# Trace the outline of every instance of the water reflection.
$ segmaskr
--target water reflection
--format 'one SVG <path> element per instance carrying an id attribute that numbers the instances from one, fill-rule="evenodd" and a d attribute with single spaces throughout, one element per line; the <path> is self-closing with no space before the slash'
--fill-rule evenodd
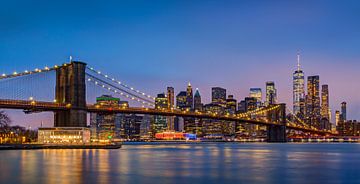
<path id="1" fill-rule="evenodd" d="M 360 179 L 357 174 L 360 163 L 360 145 L 356 144 L 260 144 L 184 144 L 162 145 L 125 145 L 121 150 L 46 150 L 0 151 L 0 183 L 120 183 L 304 183 L 305 177 L 309 183 L 337 183 L 344 180 L 348 183 L 360 183 Z"/>

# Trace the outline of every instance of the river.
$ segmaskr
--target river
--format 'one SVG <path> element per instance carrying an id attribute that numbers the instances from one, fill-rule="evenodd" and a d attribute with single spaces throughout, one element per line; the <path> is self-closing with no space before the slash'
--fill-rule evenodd
<path id="1" fill-rule="evenodd" d="M 132 183 L 136 184 L 143 183 L 155 184 L 178 183 L 186 184 L 191 183 L 224 184 L 229 183 L 272 183 L 276 184 L 283 183 L 292 183 L 296 184 L 311 183 L 360 183 L 360 144 L 341 143 L 337 144 L 318 143 L 300 144 L 289 143 L 283 144 L 253 143 L 208 143 L 186 144 L 148 144 L 134 143 L 130 145 L 124 145 L 121 149 L 115 150 L 14 150 L 0 151 L 0 183 L 37 183 L 67 183 L 71 184 L 78 183 Z"/>

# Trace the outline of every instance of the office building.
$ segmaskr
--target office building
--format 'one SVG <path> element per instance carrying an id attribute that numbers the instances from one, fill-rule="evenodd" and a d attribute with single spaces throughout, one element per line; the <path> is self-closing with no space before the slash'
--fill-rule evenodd
<path id="1" fill-rule="evenodd" d="M 218 87 L 213 87 L 212 90 L 212 102 L 213 104 L 217 104 L 222 106 L 225 107 L 226 101 L 226 89 Z"/>
<path id="2" fill-rule="evenodd" d="M 275 87 L 275 83 L 273 81 L 269 81 L 267 82 L 266 83 L 266 103 L 265 101 L 266 106 L 276 104 L 277 102 L 277 91 Z"/>
<path id="3" fill-rule="evenodd" d="M 301 70 L 300 65 L 300 56 L 298 53 L 297 58 L 298 63 L 297 65 L 297 69 L 293 74 L 293 113 L 302 119 L 305 117 L 305 85 L 304 72 Z"/>
<path id="4" fill-rule="evenodd" d="M 306 123 L 311 126 L 313 126 L 316 128 L 320 129 L 321 111 L 320 101 L 319 86 L 320 81 L 319 80 L 319 76 L 310 76 L 308 77 L 307 86 L 306 107 Z"/>

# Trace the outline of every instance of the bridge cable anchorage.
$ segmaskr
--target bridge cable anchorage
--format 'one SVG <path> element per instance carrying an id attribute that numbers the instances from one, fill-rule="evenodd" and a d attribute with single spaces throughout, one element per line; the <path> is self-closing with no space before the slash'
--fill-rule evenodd
<path id="1" fill-rule="evenodd" d="M 91 82 L 97 86 L 98 86 L 104 89 L 105 90 L 107 90 L 116 94 L 118 94 L 125 97 L 129 99 L 138 102 L 143 104 L 141 105 L 146 105 L 152 107 L 154 107 L 154 102 L 151 101 L 147 99 L 140 97 L 120 88 L 113 85 L 96 77 L 89 74 L 86 74 L 87 78 L 86 80 L 89 82 Z"/>
<path id="2" fill-rule="evenodd" d="M 94 69 L 94 68 L 87 66 L 87 70 L 88 68 L 91 72 L 96 73 L 96 74 L 101 76 L 112 82 L 118 84 L 116 85 L 120 85 L 125 88 L 141 95 L 152 100 L 155 100 L 155 97 L 152 96 L 147 94 L 146 93 L 132 87 L 128 87 L 130 86 L 124 83 L 123 82 L 111 77 L 108 75 L 101 73 L 101 71 L 97 70 Z"/>
<path id="3" fill-rule="evenodd" d="M 42 69 L 37 68 L 33 70 L 26 70 L 22 72 L 16 72 L 16 71 L 11 74 L 1 74 L 0 79 L 0 80 L 2 79 L 6 79 L 19 77 L 33 74 L 45 72 L 48 72 L 56 69 L 60 67 L 56 65 L 55 66 L 50 68 L 51 67 L 47 67 L 47 66 Z"/>

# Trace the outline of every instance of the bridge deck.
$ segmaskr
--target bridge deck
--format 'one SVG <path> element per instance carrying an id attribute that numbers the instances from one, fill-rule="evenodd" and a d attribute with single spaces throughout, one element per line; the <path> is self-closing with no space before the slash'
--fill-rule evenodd
<path id="1" fill-rule="evenodd" d="M 170 116 L 189 117 L 201 119 L 208 119 L 229 121 L 233 121 L 243 123 L 247 123 L 267 126 L 272 125 L 282 125 L 278 122 L 268 122 L 263 119 L 255 119 L 245 118 L 238 115 L 218 115 L 200 112 L 196 112 L 175 110 L 145 108 L 129 107 L 125 108 L 121 107 L 117 108 L 92 105 L 87 105 L 86 112 L 103 113 L 113 113 L 136 114 L 146 114 L 151 115 Z M 2 99 L 0 102 L 0 108 L 9 109 L 18 109 L 40 111 L 65 111 L 75 108 L 68 104 L 57 103 L 53 102 L 47 102 L 24 100 L 10 100 Z M 287 123 L 285 128 L 295 130 L 302 131 L 319 134 L 333 134 L 328 131 L 314 129 L 302 126 Z"/>

